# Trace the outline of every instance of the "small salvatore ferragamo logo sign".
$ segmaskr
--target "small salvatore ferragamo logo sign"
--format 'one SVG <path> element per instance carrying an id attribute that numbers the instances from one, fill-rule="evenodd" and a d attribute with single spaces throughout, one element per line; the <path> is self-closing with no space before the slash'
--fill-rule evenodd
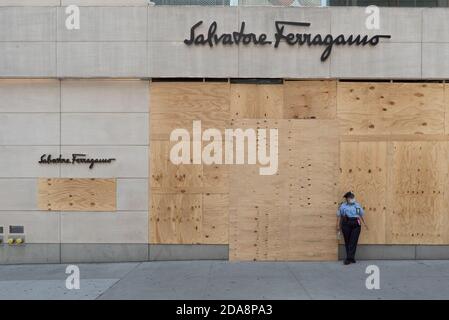
<path id="1" fill-rule="evenodd" d="M 86 154 L 76 153 L 77 154 L 72 154 L 70 158 L 65 158 L 60 155 L 58 157 L 54 157 L 50 154 L 44 154 L 40 157 L 39 164 L 83 164 L 88 165 L 89 169 L 93 169 L 96 164 L 107 164 L 111 163 L 117 159 L 113 158 L 89 158 Z"/>
<path id="2" fill-rule="evenodd" d="M 254 33 L 249 33 L 245 31 L 246 23 L 241 21 L 240 30 L 229 33 L 218 34 L 217 30 L 218 28 L 216 21 L 212 22 L 207 30 L 207 34 L 197 33 L 197 29 L 203 24 L 203 21 L 199 21 L 190 28 L 190 38 L 184 40 L 184 44 L 189 45 L 203 46 L 207 45 L 211 47 L 221 44 L 226 46 L 243 44 L 244 45 L 254 44 L 260 46 L 273 46 L 276 48 L 283 42 L 290 46 L 296 46 L 300 47 L 305 45 L 310 47 L 315 46 L 320 46 L 324 47 L 321 57 L 321 61 L 326 61 L 330 55 L 334 45 L 339 46 L 367 46 L 365 45 L 375 46 L 379 43 L 381 38 L 391 38 L 391 35 L 376 35 L 372 36 L 364 35 L 346 35 L 341 34 L 335 37 L 330 34 L 323 35 L 317 34 L 290 32 L 286 32 L 286 26 L 295 27 L 310 27 L 311 24 L 307 22 L 281 21 L 275 21 L 274 45 L 273 41 L 269 40 L 267 34 L 263 33 L 258 35 Z"/>

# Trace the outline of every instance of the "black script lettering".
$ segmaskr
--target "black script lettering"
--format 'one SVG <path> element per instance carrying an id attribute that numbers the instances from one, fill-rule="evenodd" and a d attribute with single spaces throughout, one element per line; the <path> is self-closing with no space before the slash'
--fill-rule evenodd
<path id="1" fill-rule="evenodd" d="M 218 41 L 218 39 L 216 35 L 217 24 L 214 20 L 214 22 L 212 22 L 209 28 L 208 32 L 208 36 L 206 40 L 210 47 L 213 47 L 214 43 L 213 43 L 212 39 L 215 38 L 215 45 Z M 221 36 L 220 38 L 222 38 Z"/>
<path id="2" fill-rule="evenodd" d="M 43 154 L 38 162 L 40 164 L 89 164 L 89 169 L 92 169 L 96 163 L 112 163 L 110 162 L 117 160 L 114 158 L 94 159 L 86 158 L 86 154 L 72 154 L 72 159 L 64 158 L 60 154 L 58 158 L 54 158 L 49 154 Z"/>
<path id="3" fill-rule="evenodd" d="M 343 45 L 347 44 L 347 42 L 344 36 L 345 35 L 339 35 L 334 41 L 335 44 L 338 45 Z M 331 37 L 332 39 L 332 36 Z"/>
<path id="4" fill-rule="evenodd" d="M 309 47 L 311 45 L 322 45 L 324 44 L 322 38 L 320 34 L 316 34 L 311 43 L 310 45 L 309 43 Z"/>
<path id="5" fill-rule="evenodd" d="M 388 39 L 392 37 L 389 35 L 376 35 L 374 36 L 368 41 L 370 45 L 375 46 L 379 43 L 381 37 L 382 38 L 388 38 Z"/>
<path id="6" fill-rule="evenodd" d="M 275 21 L 274 48 L 278 48 L 281 42 L 285 42 L 286 44 L 291 46 L 296 45 L 301 46 L 305 45 L 309 46 L 323 46 L 324 50 L 321 55 L 320 60 L 324 62 L 328 59 L 332 51 L 334 45 L 360 46 L 364 46 L 368 45 L 375 46 L 379 43 L 381 38 L 391 38 L 391 35 L 374 35 L 370 39 L 368 35 L 350 35 L 346 37 L 342 33 L 335 38 L 330 34 L 323 35 L 319 34 L 313 35 L 309 33 L 286 33 L 286 26 L 303 27 L 308 27 L 312 24 L 305 22 L 279 21 Z M 252 33 L 245 33 L 245 22 L 241 21 L 240 29 L 231 33 L 225 33 L 217 35 L 218 26 L 216 21 L 212 22 L 208 28 L 207 37 L 203 34 L 195 34 L 196 30 L 204 21 L 199 21 L 190 28 L 190 39 L 185 39 L 184 42 L 187 45 L 208 45 L 212 47 L 219 44 L 227 45 L 238 44 L 248 45 L 252 43 L 256 45 L 263 45 L 272 44 L 272 41 L 267 40 L 267 35 L 263 33 L 259 35 Z"/>
<path id="7" fill-rule="evenodd" d="M 97 159 L 85 158 L 86 156 L 86 154 L 72 154 L 72 163 L 84 163 L 89 164 L 89 169 L 93 169 L 94 165 L 97 163 L 111 163 L 111 162 L 116 160 L 115 158 L 101 159 Z"/>
<path id="8" fill-rule="evenodd" d="M 275 34 L 275 41 L 276 39 L 274 46 L 276 48 L 278 47 L 280 42 L 284 39 L 285 40 L 289 39 L 289 35 L 284 35 L 283 33 L 286 25 L 300 26 L 304 26 L 306 27 L 310 26 L 310 23 L 300 22 L 280 21 L 276 21 L 275 24 L 276 33 Z M 290 45 L 294 45 L 296 43 L 289 43 Z"/>
<path id="9" fill-rule="evenodd" d="M 199 21 L 191 27 L 190 35 L 190 39 L 185 39 L 184 42 L 187 45 L 192 45 L 194 43 L 195 39 L 195 29 L 203 23 L 203 21 Z M 197 44 L 196 42 L 195 44 Z"/>
<path id="10" fill-rule="evenodd" d="M 44 164 L 53 164 L 66 163 L 70 163 L 70 160 L 68 159 L 62 158 L 62 154 L 61 156 L 60 154 L 58 158 L 52 158 L 52 156 L 50 155 L 44 154 L 40 157 L 40 161 L 37 163 Z"/>
<path id="11" fill-rule="evenodd" d="M 241 22 L 240 29 L 241 30 L 230 33 L 225 33 L 218 35 L 217 32 L 218 27 L 216 21 L 211 23 L 208 29 L 207 36 L 203 34 L 196 34 L 196 30 L 204 21 L 199 21 L 191 27 L 190 34 L 190 38 L 183 41 L 187 45 L 204 45 L 208 44 L 211 48 L 215 45 L 221 44 L 226 45 L 238 44 L 243 43 L 241 44 L 247 45 L 252 43 L 258 45 L 265 45 L 273 43 L 267 40 L 267 35 L 263 33 L 259 35 L 252 33 L 245 33 L 245 22 Z"/>

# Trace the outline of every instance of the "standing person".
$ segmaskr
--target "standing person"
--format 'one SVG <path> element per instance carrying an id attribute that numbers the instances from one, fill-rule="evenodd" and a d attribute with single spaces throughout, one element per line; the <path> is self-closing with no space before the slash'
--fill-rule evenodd
<path id="1" fill-rule="evenodd" d="M 346 253 L 346 259 L 344 260 L 344 264 L 347 265 L 351 263 L 355 263 L 355 256 L 358 240 L 360 234 L 361 228 L 361 221 L 368 231 L 368 228 L 363 217 L 364 211 L 360 204 L 355 201 L 355 196 L 352 192 L 348 192 L 344 195 L 345 201 L 340 206 L 337 212 L 337 231 L 342 231 L 344 238 Z"/>

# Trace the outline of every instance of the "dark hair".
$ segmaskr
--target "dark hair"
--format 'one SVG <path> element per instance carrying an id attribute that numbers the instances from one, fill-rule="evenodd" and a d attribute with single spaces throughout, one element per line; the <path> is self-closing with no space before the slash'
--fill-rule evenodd
<path id="1" fill-rule="evenodd" d="M 349 192 L 345 193 L 343 197 L 347 199 L 348 198 L 353 198 L 355 197 L 354 192 L 353 194 L 350 190 Z"/>

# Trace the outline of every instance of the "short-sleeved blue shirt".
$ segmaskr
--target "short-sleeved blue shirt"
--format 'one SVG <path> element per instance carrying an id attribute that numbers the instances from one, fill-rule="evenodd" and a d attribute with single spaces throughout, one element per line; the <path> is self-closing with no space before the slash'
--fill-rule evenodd
<path id="1" fill-rule="evenodd" d="M 359 217 L 364 215 L 364 211 L 360 204 L 356 202 L 350 204 L 346 202 L 342 203 L 337 212 L 337 216 L 346 216 L 350 218 L 354 218 Z"/>

